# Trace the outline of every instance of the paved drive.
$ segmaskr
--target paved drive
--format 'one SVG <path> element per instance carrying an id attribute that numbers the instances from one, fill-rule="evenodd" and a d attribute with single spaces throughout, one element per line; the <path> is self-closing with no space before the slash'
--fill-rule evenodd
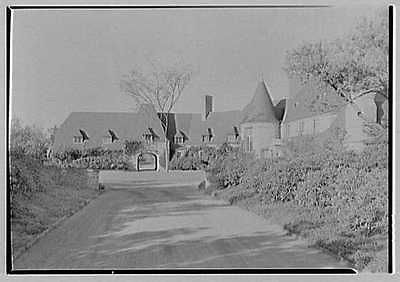
<path id="1" fill-rule="evenodd" d="M 173 173 L 172 177 L 164 173 L 144 172 L 103 172 L 101 178 L 111 186 L 104 194 L 67 220 L 60 226 L 41 239 L 14 263 L 15 269 L 92 269 L 105 268 L 109 269 L 154 268 L 216 268 L 323 267 L 346 267 L 333 258 L 314 249 L 306 247 L 304 242 L 285 236 L 285 232 L 278 226 L 272 225 L 262 218 L 249 212 L 204 195 L 197 191 L 197 185 L 201 179 L 200 173 Z"/>

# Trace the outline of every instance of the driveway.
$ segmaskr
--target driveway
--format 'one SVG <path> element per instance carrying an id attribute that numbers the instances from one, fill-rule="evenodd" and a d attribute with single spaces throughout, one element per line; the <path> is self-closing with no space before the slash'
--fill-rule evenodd
<path id="1" fill-rule="evenodd" d="M 316 249 L 308 248 L 304 242 L 287 236 L 280 226 L 274 225 L 257 215 L 202 194 L 197 189 L 197 185 L 202 179 L 202 173 L 174 172 L 170 174 L 153 172 L 101 172 L 101 180 L 108 185 L 107 191 L 80 211 L 42 238 L 14 263 L 14 269 L 83 269 L 186 268 L 292 268 L 309 267 L 316 268 L 335 267 L 342 268 L 346 266 Z"/>

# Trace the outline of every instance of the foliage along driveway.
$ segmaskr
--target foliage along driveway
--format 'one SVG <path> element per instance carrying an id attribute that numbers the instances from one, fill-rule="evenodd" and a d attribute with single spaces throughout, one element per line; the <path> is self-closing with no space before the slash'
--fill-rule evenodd
<path id="1" fill-rule="evenodd" d="M 103 172 L 100 179 L 109 185 L 108 191 L 66 221 L 60 226 L 41 239 L 14 263 L 14 269 L 121 269 L 144 268 L 234 268 L 345 267 L 344 264 L 316 249 L 308 248 L 304 242 L 285 235 L 283 229 L 252 213 L 204 195 L 197 190 L 197 184 L 202 180 L 202 174 L 197 172 L 172 172 L 171 174 L 151 172 Z"/>

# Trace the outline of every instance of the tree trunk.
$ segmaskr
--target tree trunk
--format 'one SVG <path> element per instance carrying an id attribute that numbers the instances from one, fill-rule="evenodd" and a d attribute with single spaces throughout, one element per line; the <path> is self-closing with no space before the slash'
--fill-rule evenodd
<path id="1" fill-rule="evenodd" d="M 166 142 L 165 157 L 165 169 L 167 173 L 169 170 L 169 141 L 167 138 Z"/>

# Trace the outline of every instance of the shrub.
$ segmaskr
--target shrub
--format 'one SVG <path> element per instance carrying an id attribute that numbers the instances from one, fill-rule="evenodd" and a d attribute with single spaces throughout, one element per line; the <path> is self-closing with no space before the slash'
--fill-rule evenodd
<path id="1" fill-rule="evenodd" d="M 277 159 L 254 160 L 251 156 L 237 152 L 230 152 L 225 157 L 217 158 L 209 168 L 209 178 L 219 185 L 219 189 L 230 187 L 228 199 L 232 204 L 250 197 L 257 198 L 260 204 L 267 206 L 281 203 L 291 207 L 296 207 L 297 213 L 290 223 L 285 226 L 288 230 L 314 238 L 314 243 L 330 250 L 353 261 L 360 270 L 373 261 L 374 253 L 380 251 L 383 246 L 380 238 L 387 236 L 388 226 L 387 200 L 388 196 L 388 145 L 386 141 L 368 145 L 362 152 L 347 151 L 341 146 L 333 143 L 329 138 L 315 146 L 312 139 L 303 138 L 298 145 L 294 141 L 291 145 L 294 149 L 290 155 Z"/>
<path id="2" fill-rule="evenodd" d="M 124 150 L 111 150 L 106 148 L 100 147 L 95 148 L 89 148 L 82 150 L 77 149 L 73 148 L 68 148 L 62 151 L 54 153 L 52 158 L 47 164 L 51 166 L 56 166 L 62 168 L 80 168 L 103 169 L 108 169 L 106 170 L 114 169 L 127 170 L 130 166 L 130 160 L 128 155 L 124 154 Z"/>
<path id="3" fill-rule="evenodd" d="M 188 148 L 182 156 L 178 157 L 177 154 L 174 155 L 170 163 L 170 168 L 174 170 L 195 170 L 206 169 L 217 159 L 218 153 L 222 153 L 224 151 L 218 151 L 215 147 L 202 146 L 197 147 L 192 147 Z M 201 150 L 201 155 L 199 154 Z"/>
<path id="4" fill-rule="evenodd" d="M 35 126 L 23 125 L 19 119 L 14 119 L 11 121 L 10 132 L 10 146 L 9 150 L 13 153 L 13 157 L 17 156 L 28 155 L 32 158 L 43 161 L 46 157 L 46 153 L 49 147 L 50 143 L 49 139 L 46 135 L 43 130 Z"/>
<path id="5" fill-rule="evenodd" d="M 144 145 L 143 142 L 135 140 L 125 140 L 124 145 L 124 153 L 128 155 L 134 155 L 140 151 L 140 150 L 144 149 Z"/>

